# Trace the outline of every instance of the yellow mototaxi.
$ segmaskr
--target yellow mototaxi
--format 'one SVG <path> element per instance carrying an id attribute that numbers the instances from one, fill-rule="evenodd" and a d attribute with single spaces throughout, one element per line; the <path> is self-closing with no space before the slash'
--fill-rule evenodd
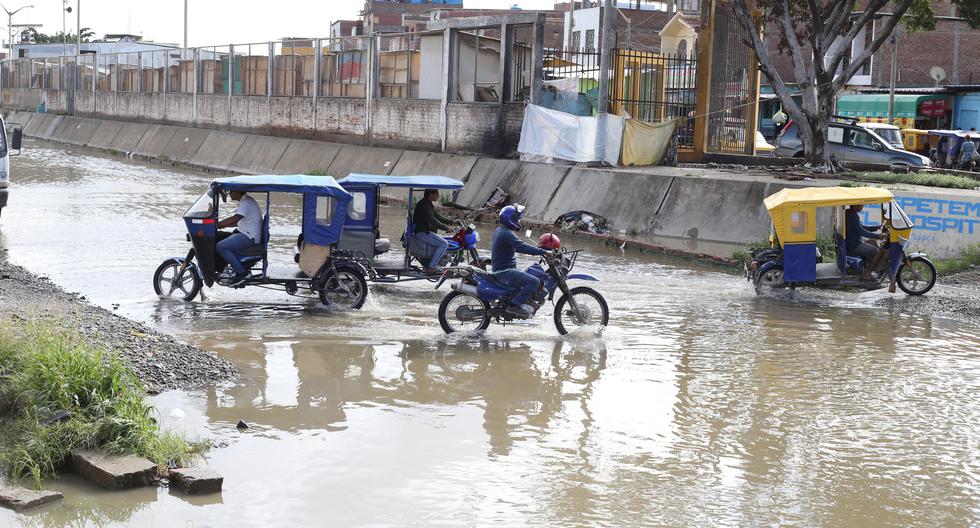
<path id="1" fill-rule="evenodd" d="M 937 274 L 934 264 L 922 253 L 906 253 L 914 224 L 900 207 L 889 190 L 875 187 L 811 187 L 807 188 L 786 188 L 766 198 L 764 203 L 772 222 L 771 247 L 751 249 L 752 259 L 746 266 L 746 278 L 754 283 L 757 293 L 762 294 L 774 289 L 805 287 L 876 289 L 888 286 L 892 293 L 896 285 L 909 295 L 920 295 L 929 291 L 935 283 Z M 872 241 L 878 246 L 881 255 L 869 273 L 870 279 L 862 279 L 869 259 L 847 254 L 846 216 L 849 208 L 863 206 L 858 214 L 863 225 L 884 235 L 882 239 Z M 832 216 L 831 226 L 826 226 L 828 217 L 821 215 L 826 227 L 832 227 L 835 255 L 829 259 L 821 254 L 817 246 L 819 210 L 829 210 Z M 875 221 L 880 221 L 880 226 L 871 225 Z"/>
<path id="2" fill-rule="evenodd" d="M 914 129 L 903 129 L 901 132 L 902 139 L 905 150 L 928 156 L 930 148 L 930 139 L 928 130 Z"/>

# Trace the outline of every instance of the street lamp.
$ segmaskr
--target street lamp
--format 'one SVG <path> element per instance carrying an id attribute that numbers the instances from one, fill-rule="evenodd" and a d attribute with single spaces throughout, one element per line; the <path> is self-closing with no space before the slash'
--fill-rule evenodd
<path id="1" fill-rule="evenodd" d="M 8 41 L 9 59 L 13 59 L 12 28 L 11 30 L 12 18 L 13 16 L 20 11 L 27 8 L 33 8 L 33 5 L 29 5 L 21 7 L 13 11 L 8 10 L 8 9 L 0 3 L 0 7 L 7 13 L 8 17 Z"/>
<path id="2" fill-rule="evenodd" d="M 67 56 L 68 54 L 67 42 L 66 21 L 66 14 L 70 14 L 72 12 L 72 8 L 67 5 L 69 0 L 63 0 L 64 4 L 63 9 L 63 30 L 62 34 L 63 40 L 63 55 Z"/>

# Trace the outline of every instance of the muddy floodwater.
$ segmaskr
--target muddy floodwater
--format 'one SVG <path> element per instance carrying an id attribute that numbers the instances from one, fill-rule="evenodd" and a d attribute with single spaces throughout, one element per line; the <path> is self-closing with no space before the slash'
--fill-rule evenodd
<path id="1" fill-rule="evenodd" d="M 596 526 L 977 526 L 980 518 L 980 328 L 949 320 L 904 314 L 895 306 L 873 306 L 887 293 L 845 294 L 799 292 L 780 298 L 757 298 L 744 280 L 714 268 L 573 242 L 586 250 L 575 269 L 597 275 L 611 310 L 611 325 L 603 335 L 557 336 L 548 307 L 530 324 L 491 327 L 482 337 L 446 338 L 440 330 L 435 311 L 443 294 L 427 282 L 372 287 L 365 309 L 344 314 L 322 309 L 317 301 L 261 289 L 210 289 L 207 303 L 160 300 L 153 293 L 150 276 L 163 258 L 187 252 L 182 213 L 206 187 L 211 176 L 32 142 L 13 164 L 11 199 L 0 220 L 0 249 L 10 259 L 97 303 L 229 358 L 242 373 L 240 383 L 153 396 L 164 425 L 218 443 L 206 462 L 225 477 L 223 494 L 192 499 L 157 488 L 112 494 L 69 476 L 45 484 L 66 494 L 64 503 L 21 515 L 0 509 L 0 525 L 27 526 Z M 271 268 L 292 269 L 292 247 L 301 216 L 295 200 L 273 201 Z M 383 232 L 395 242 L 405 222 L 402 208 L 384 211 Z M 240 419 L 252 426 L 244 432 L 235 429 Z"/>

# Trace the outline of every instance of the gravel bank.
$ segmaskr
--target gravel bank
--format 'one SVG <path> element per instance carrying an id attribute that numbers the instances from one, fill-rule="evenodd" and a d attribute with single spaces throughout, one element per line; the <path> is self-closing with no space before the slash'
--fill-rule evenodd
<path id="1" fill-rule="evenodd" d="M 917 297 L 905 295 L 900 290 L 895 295 L 881 300 L 878 304 L 889 307 L 896 311 L 909 312 L 924 315 L 928 315 L 952 319 L 980 326 L 980 269 L 973 269 L 945 277 L 940 276 L 934 289 L 922 296 Z"/>
<path id="2" fill-rule="evenodd" d="M 128 362 L 149 391 L 154 392 L 170 389 L 182 389 L 214 384 L 235 379 L 238 374 L 229 361 L 199 348 L 181 343 L 144 325 L 116 315 L 105 309 L 91 305 L 82 297 L 65 291 L 45 278 L 36 276 L 20 266 L 13 265 L 0 258 L 0 324 L 21 324 L 31 319 L 56 321 L 66 329 L 76 332 L 89 343 L 116 352 Z"/>

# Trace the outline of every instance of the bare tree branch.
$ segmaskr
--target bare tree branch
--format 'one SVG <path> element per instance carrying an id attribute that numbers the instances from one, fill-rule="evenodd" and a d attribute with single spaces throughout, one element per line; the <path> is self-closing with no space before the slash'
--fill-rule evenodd
<path id="1" fill-rule="evenodd" d="M 794 27 L 789 15 L 789 11 L 788 0 L 782 0 L 782 5 L 780 19 L 782 29 L 789 45 L 794 65 L 794 72 L 797 81 L 800 86 L 807 86 L 809 78 L 806 73 L 805 66 L 805 62 L 801 46 Z"/>
<path id="2" fill-rule="evenodd" d="M 849 80 L 870 58 L 883 44 L 892 34 L 904 14 L 911 7 L 912 0 L 907 0 L 903 6 L 897 6 L 883 28 L 881 32 L 861 54 L 857 57 L 852 59 L 848 65 L 834 81 L 831 86 L 834 91 L 841 89 Z M 836 66 L 830 71 L 835 71 L 840 62 L 835 60 Z"/>
<path id="3" fill-rule="evenodd" d="M 841 34 L 845 23 L 850 15 L 853 11 L 855 0 L 837 0 L 833 2 L 833 7 L 826 19 L 828 21 L 825 25 L 825 31 L 823 37 L 825 41 L 832 40 Z"/>

